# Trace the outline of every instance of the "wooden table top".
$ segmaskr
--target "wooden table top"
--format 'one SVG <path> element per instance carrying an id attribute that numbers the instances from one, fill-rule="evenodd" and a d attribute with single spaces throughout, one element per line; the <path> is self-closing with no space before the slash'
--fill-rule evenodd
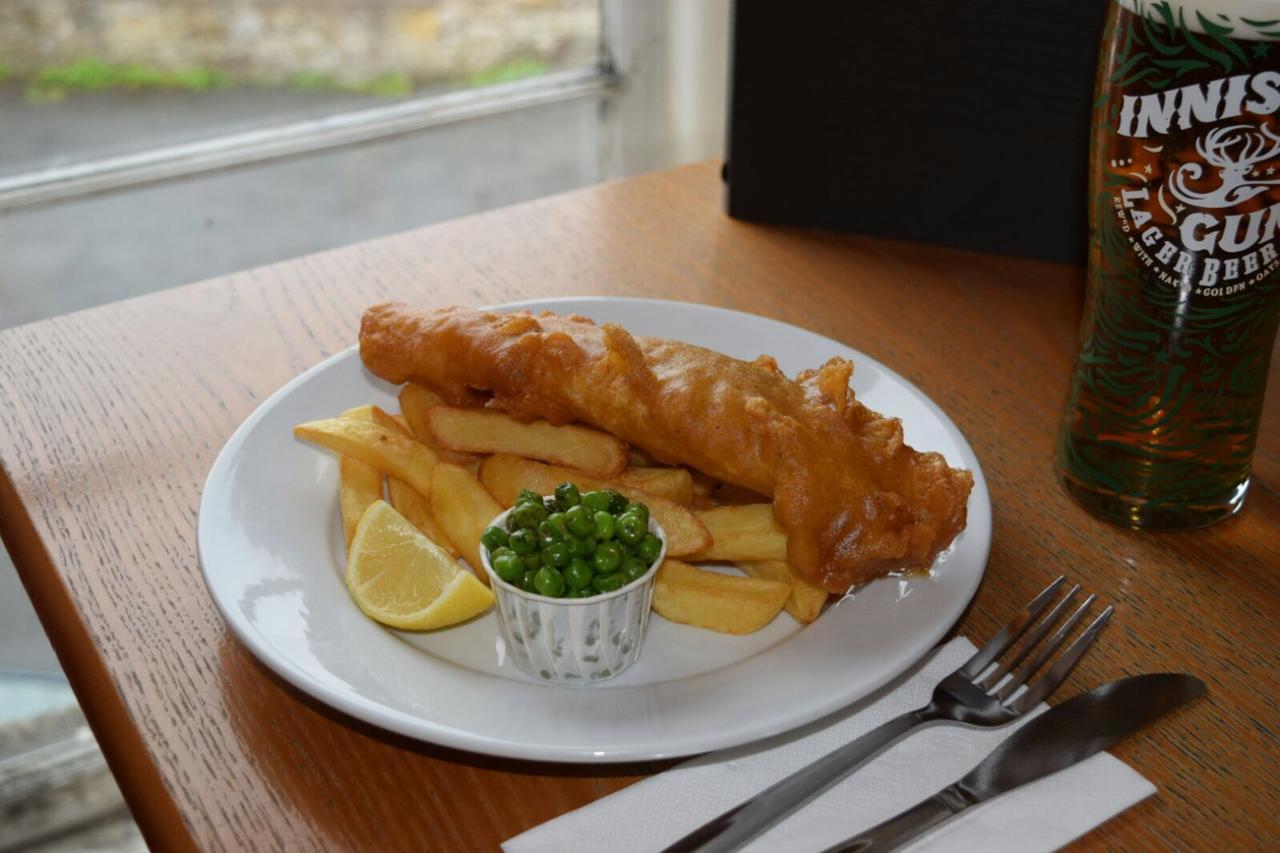
<path id="1" fill-rule="evenodd" d="M 154 849 L 494 849 L 502 839 L 622 787 L 660 766 L 559 766 L 505 761 L 419 744 L 371 728 L 317 704 L 272 675 L 231 636 L 204 588 L 194 544 L 201 483 L 226 438 L 259 403 L 296 374 L 354 342 L 362 308 L 389 297 L 430 304 L 482 304 L 556 295 L 638 295 L 695 301 L 763 314 L 843 341 L 896 368 L 942 406 L 971 440 L 991 486 L 995 532 L 987 575 L 957 631 L 981 639 L 1061 571 L 1117 605 L 1115 620 L 1058 697 L 1128 674 L 1170 670 L 1192 671 L 1209 683 L 1209 696 L 1113 750 L 1158 785 L 1160 793 L 1085 837 L 1083 847 L 1251 848 L 1280 836 L 1280 762 L 1276 762 L 1280 687 L 1280 364 L 1275 362 L 1249 503 L 1238 517 L 1201 532 L 1157 535 L 1127 532 L 1096 520 L 1072 503 L 1055 479 L 1050 459 L 1082 308 L 1083 273 L 1077 268 L 930 247 L 743 224 L 723 215 L 716 164 L 703 164 L 609 184 L 0 332 L 0 531 L 140 826 Z"/>

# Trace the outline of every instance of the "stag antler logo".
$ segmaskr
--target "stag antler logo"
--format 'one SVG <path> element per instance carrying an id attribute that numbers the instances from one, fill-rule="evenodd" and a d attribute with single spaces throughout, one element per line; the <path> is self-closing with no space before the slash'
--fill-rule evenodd
<path id="1" fill-rule="evenodd" d="M 1267 126 L 1235 125 L 1211 130 L 1196 142 L 1196 149 L 1206 162 L 1217 168 L 1221 186 L 1209 192 L 1200 192 L 1188 187 L 1187 180 L 1199 180 L 1205 172 L 1199 163 L 1186 163 L 1179 167 L 1170 178 L 1169 191 L 1182 202 L 1201 208 L 1217 209 L 1231 207 L 1265 192 L 1269 187 L 1280 185 L 1280 180 L 1261 180 L 1249 177 L 1255 165 L 1268 160 L 1280 153 L 1280 137 L 1273 134 Z"/>

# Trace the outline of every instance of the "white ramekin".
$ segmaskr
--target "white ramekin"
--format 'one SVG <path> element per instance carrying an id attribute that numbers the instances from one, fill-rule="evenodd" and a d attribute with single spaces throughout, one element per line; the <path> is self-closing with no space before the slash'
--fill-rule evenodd
<path id="1" fill-rule="evenodd" d="M 580 685 L 595 683 L 617 676 L 638 659 L 649 619 L 657 569 L 661 566 L 667 551 L 666 534 L 650 516 L 648 530 L 663 543 L 657 559 L 644 575 L 616 591 L 579 599 L 553 598 L 523 591 L 501 579 L 491 566 L 487 547 L 479 547 L 482 564 L 496 598 L 498 619 L 506 653 L 522 671 L 537 679 L 559 684 Z M 504 530 L 510 508 L 489 523 Z"/>

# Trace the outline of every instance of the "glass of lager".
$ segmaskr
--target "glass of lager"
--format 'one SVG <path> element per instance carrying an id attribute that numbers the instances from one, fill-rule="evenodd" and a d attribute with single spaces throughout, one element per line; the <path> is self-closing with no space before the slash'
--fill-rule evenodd
<path id="1" fill-rule="evenodd" d="M 1101 48 L 1094 106 L 1090 182 L 1091 227 L 1087 299 L 1070 395 L 1058 442 L 1057 466 L 1069 491 L 1091 512 L 1129 527 L 1183 530 L 1210 524 L 1234 514 L 1243 504 L 1257 436 L 1280 305 L 1280 0 L 1112 0 Z"/>

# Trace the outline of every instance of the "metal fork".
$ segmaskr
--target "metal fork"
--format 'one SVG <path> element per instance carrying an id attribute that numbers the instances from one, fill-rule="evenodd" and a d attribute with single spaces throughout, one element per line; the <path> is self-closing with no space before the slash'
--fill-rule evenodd
<path id="1" fill-rule="evenodd" d="M 935 722 L 956 722 L 985 727 L 1000 726 L 1017 718 L 1050 696 L 1084 655 L 1114 610 L 1109 605 L 1040 677 L 1018 696 L 1014 695 L 1064 643 L 1073 627 L 1081 620 L 1097 597 L 1090 594 L 1043 645 L 1036 648 L 1081 591 L 1077 584 L 1040 621 L 1017 652 L 984 674 L 1031 626 L 1057 596 L 1067 579 L 1062 575 L 1056 579 L 967 661 L 937 685 L 928 705 L 896 717 L 780 781 L 750 799 L 716 817 L 665 849 L 664 853 L 686 853 L 690 851 L 729 851 L 738 849 L 767 828 L 850 774 L 858 766 L 918 727 Z"/>

